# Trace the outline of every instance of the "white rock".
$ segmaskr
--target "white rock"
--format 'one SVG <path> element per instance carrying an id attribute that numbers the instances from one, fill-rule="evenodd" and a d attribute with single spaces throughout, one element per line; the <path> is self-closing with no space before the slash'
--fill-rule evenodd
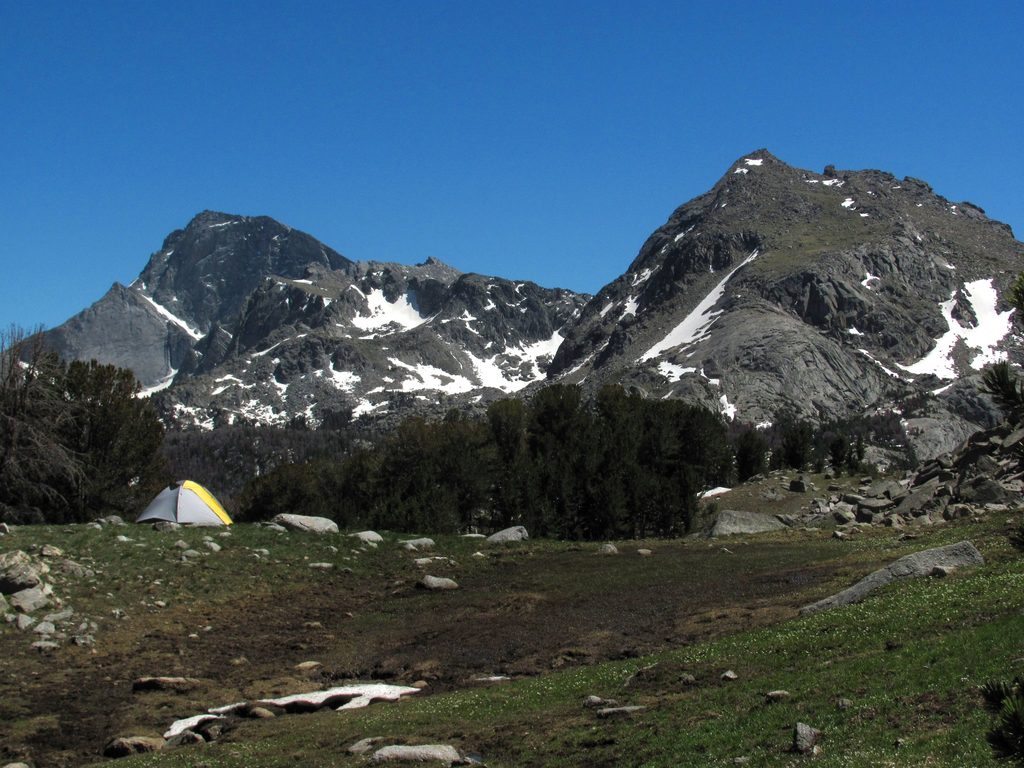
<path id="1" fill-rule="evenodd" d="M 458 589 L 459 585 L 453 580 L 448 578 L 436 577 L 429 575 L 425 575 L 416 585 L 429 590 L 451 590 Z"/>
<path id="2" fill-rule="evenodd" d="M 383 537 L 378 533 L 371 530 L 348 534 L 352 537 L 356 538 L 362 542 L 376 544 L 384 541 Z"/>
<path id="3" fill-rule="evenodd" d="M 406 550 L 411 551 L 432 550 L 435 546 L 434 540 L 429 538 L 418 538 L 414 539 L 401 541 L 400 543 Z"/>
<path id="4" fill-rule="evenodd" d="M 619 551 L 615 545 L 610 543 L 605 543 L 598 549 L 597 554 L 604 555 L 618 555 Z"/>
<path id="5" fill-rule="evenodd" d="M 489 543 L 506 543 L 527 540 L 529 539 L 529 535 L 525 526 L 514 526 L 497 532 L 486 538 Z"/>

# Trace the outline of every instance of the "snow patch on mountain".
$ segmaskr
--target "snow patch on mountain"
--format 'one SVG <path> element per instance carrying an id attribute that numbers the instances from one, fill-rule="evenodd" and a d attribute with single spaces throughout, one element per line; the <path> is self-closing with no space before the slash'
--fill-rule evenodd
<path id="1" fill-rule="evenodd" d="M 957 376 L 951 355 L 956 344 L 961 341 L 970 349 L 976 351 L 970 362 L 971 369 L 979 370 L 987 365 L 1007 359 L 1007 353 L 996 348 L 1011 330 L 1013 309 L 1000 313 L 997 309 L 998 295 L 991 279 L 982 279 L 965 283 L 963 290 L 977 320 L 977 326 L 971 327 L 962 325 L 952 314 L 956 303 L 956 290 L 949 299 L 939 305 L 949 330 L 935 341 L 935 346 L 922 359 L 910 365 L 896 364 L 903 370 L 916 375 L 932 374 L 942 379 L 952 379 Z"/>
<path id="2" fill-rule="evenodd" d="M 154 299 L 140 291 L 139 295 L 147 301 L 160 315 L 173 324 L 181 328 L 195 340 L 203 338 L 203 333 L 181 318 L 175 315 L 162 305 L 156 302 Z"/>
<path id="3" fill-rule="evenodd" d="M 728 273 L 706 297 L 666 336 L 641 356 L 638 362 L 644 362 L 655 358 L 664 352 L 675 347 L 692 345 L 706 336 L 711 326 L 721 313 L 712 309 L 724 294 L 727 283 L 737 271 L 751 262 L 758 256 L 759 251 L 755 249 L 746 259 Z"/>
<path id="4" fill-rule="evenodd" d="M 382 291 L 378 289 L 372 290 L 367 294 L 352 286 L 355 290 L 363 295 L 367 302 L 369 315 L 356 315 L 350 321 L 353 325 L 365 331 L 374 332 L 386 329 L 393 324 L 404 330 L 408 330 L 422 325 L 430 319 L 421 315 L 415 303 L 415 297 L 410 293 L 402 294 L 393 302 L 389 302 Z"/>

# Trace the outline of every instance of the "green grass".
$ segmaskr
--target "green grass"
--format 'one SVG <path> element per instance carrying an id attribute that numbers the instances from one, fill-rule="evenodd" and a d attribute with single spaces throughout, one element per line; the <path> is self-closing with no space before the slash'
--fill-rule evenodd
<path id="1" fill-rule="evenodd" d="M 985 680 L 1022 672 L 1024 638 L 1020 596 L 1024 593 L 1024 562 L 1006 543 L 1001 522 L 988 523 L 939 527 L 924 534 L 926 541 L 900 542 L 876 533 L 842 545 L 855 573 L 864 572 L 856 563 L 898 557 L 908 547 L 936 546 L 967 537 L 977 542 L 989 563 L 943 580 L 925 579 L 892 585 L 863 603 L 640 658 L 568 669 L 489 687 L 465 689 L 339 715 L 331 712 L 244 723 L 220 743 L 117 761 L 125 767 L 205 765 L 209 768 L 362 765 L 366 759 L 347 755 L 345 747 L 366 736 L 382 736 L 411 743 L 452 743 L 465 751 L 481 753 L 489 766 L 731 766 L 733 757 L 751 757 L 750 765 L 781 766 L 804 764 L 808 759 L 787 752 L 794 723 L 804 721 L 823 731 L 822 754 L 813 760 L 816 766 L 997 766 L 984 737 L 992 717 L 982 708 L 978 688 Z M 627 721 L 599 720 L 581 704 L 590 693 L 648 707 Z M 764 703 L 765 691 L 782 688 L 792 695 L 772 705 Z M 729 546 L 753 553 L 764 539 L 752 538 Z M 738 681 L 723 684 L 718 677 L 727 668 L 739 673 Z M 695 686 L 680 683 L 683 673 L 696 677 Z M 845 711 L 836 706 L 841 697 L 853 702 Z M 627 686 L 631 674 L 652 666 Z M 555 552 L 565 545 L 540 545 Z"/>

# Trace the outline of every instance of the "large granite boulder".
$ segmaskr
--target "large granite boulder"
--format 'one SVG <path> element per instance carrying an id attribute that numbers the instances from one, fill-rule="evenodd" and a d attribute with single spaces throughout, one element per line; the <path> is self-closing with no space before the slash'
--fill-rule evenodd
<path id="1" fill-rule="evenodd" d="M 338 533 L 339 529 L 335 522 L 327 518 L 294 514 L 283 513 L 275 516 L 271 522 L 281 526 L 288 530 L 321 534 L 330 533 Z"/>
<path id="2" fill-rule="evenodd" d="M 984 564 L 984 557 L 970 541 L 962 541 L 954 544 L 910 554 L 895 561 L 889 565 L 870 574 L 852 586 L 836 594 L 800 609 L 801 614 L 809 614 L 860 601 L 869 593 L 897 579 L 918 577 L 930 575 L 937 567 L 950 568 L 980 565 Z"/>

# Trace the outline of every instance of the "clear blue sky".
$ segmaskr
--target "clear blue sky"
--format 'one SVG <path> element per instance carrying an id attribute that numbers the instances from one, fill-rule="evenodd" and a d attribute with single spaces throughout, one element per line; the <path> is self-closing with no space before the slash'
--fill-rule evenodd
<path id="1" fill-rule="evenodd" d="M 100 297 L 114 281 L 131 282 L 166 235 L 203 209 L 269 215 L 310 233 L 351 258 L 414 263 L 433 255 L 461 269 L 593 292 L 625 270 L 647 235 L 678 205 L 709 188 L 738 156 L 761 146 L 799 167 L 879 168 L 925 179 L 951 200 L 970 200 L 1024 233 L 1024 106 L 1024 4 L 1017 2 L 715 2 L 491 2 L 487 0 L 386 2 L 53 2 L 0 0 L 0 325 L 56 325 Z"/>

